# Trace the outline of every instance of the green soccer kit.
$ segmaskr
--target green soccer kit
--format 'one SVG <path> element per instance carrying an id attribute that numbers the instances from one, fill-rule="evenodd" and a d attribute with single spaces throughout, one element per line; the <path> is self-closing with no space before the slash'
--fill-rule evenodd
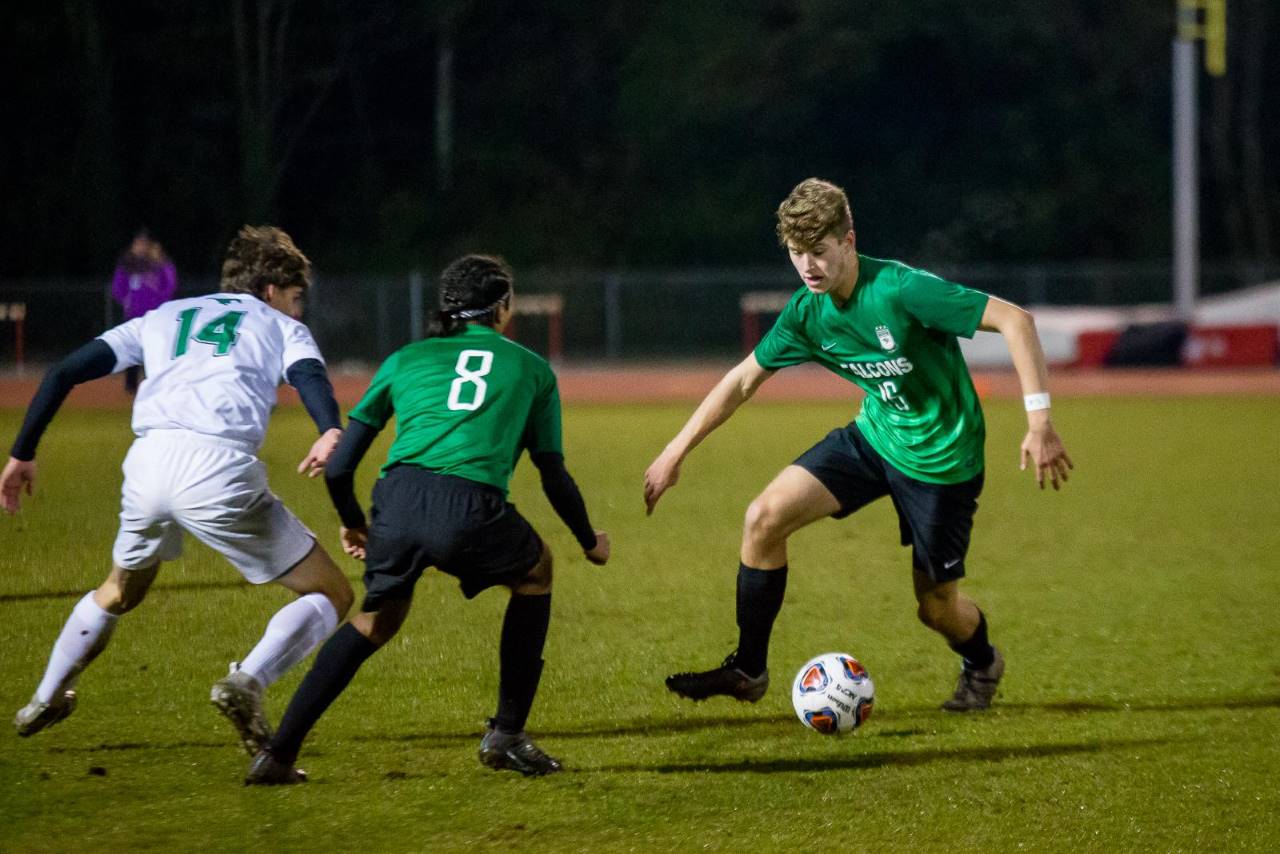
<path id="1" fill-rule="evenodd" d="M 985 429 L 981 408 L 956 338 L 974 336 L 989 296 L 897 262 L 859 255 L 859 275 L 850 299 L 841 307 L 827 294 L 815 294 L 802 287 L 794 295 L 754 352 L 758 363 L 767 370 L 813 361 L 860 387 L 867 393 L 855 422 L 872 447 L 901 472 L 921 481 L 946 484 L 967 481 L 982 472 Z"/>
<path id="2" fill-rule="evenodd" d="M 547 361 L 487 326 L 470 323 L 464 331 L 450 337 L 433 337 L 407 345 L 390 356 L 379 369 L 363 398 L 349 416 L 379 431 L 394 414 L 398 429 L 382 472 L 402 463 L 494 486 L 506 492 L 512 473 L 522 451 L 562 453 L 560 402 L 556 379 Z"/>

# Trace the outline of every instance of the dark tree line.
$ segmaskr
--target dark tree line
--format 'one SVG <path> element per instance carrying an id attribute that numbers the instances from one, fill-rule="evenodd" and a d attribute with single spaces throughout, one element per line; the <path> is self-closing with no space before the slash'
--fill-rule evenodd
<path id="1" fill-rule="evenodd" d="M 1170 253 L 1170 52 L 1173 0 L 1049 0 L 877 3 L 866 0 L 662 0 L 393 2 L 389 0 L 230 0 L 217 4 L 66 0 L 17 5 L 5 12 L 7 132 L 0 150 L 5 204 L 0 276 L 100 273 L 139 225 L 151 227 L 183 268 L 211 271 L 233 228 L 244 221 L 278 221 L 330 269 L 401 270 L 475 247 L 503 251 L 520 265 L 736 265 L 775 260 L 771 210 L 794 182 L 817 173 L 847 186 L 865 250 L 920 260 L 1155 259 Z M 1209 259 L 1273 259 L 1280 241 L 1280 100 L 1269 95 L 1280 90 L 1280 9 L 1265 0 L 1230 0 L 1229 75 L 1202 81 L 1204 254 Z"/>

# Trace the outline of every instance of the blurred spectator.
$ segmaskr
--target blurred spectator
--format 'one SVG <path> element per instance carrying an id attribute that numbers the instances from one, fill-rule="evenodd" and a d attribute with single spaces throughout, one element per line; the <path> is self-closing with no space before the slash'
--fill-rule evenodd
<path id="1" fill-rule="evenodd" d="M 171 298 L 177 289 L 176 267 L 165 253 L 161 245 L 145 229 L 138 232 L 125 252 L 121 254 L 113 275 L 112 296 L 122 307 L 126 321 L 143 315 Z M 141 366 L 132 366 L 125 371 L 125 388 L 131 395 L 136 391 L 141 375 Z"/>

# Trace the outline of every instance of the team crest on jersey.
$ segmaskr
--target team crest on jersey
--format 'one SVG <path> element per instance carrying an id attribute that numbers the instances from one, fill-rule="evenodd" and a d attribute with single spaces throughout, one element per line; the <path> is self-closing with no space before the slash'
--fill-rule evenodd
<path id="1" fill-rule="evenodd" d="M 894 349 L 896 345 L 891 333 L 888 327 L 884 325 L 879 325 L 875 327 L 876 335 L 881 345 L 886 351 L 890 351 Z"/>

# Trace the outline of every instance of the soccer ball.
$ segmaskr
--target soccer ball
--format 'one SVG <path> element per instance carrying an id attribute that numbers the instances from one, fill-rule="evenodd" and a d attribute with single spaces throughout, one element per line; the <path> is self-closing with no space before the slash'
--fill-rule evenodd
<path id="1" fill-rule="evenodd" d="M 792 691 L 793 706 L 801 722 L 817 732 L 828 735 L 850 732 L 861 726 L 871 714 L 874 704 L 874 685 L 865 667 L 853 656 L 840 652 L 830 652 L 818 656 L 805 663 L 796 676 Z"/>

